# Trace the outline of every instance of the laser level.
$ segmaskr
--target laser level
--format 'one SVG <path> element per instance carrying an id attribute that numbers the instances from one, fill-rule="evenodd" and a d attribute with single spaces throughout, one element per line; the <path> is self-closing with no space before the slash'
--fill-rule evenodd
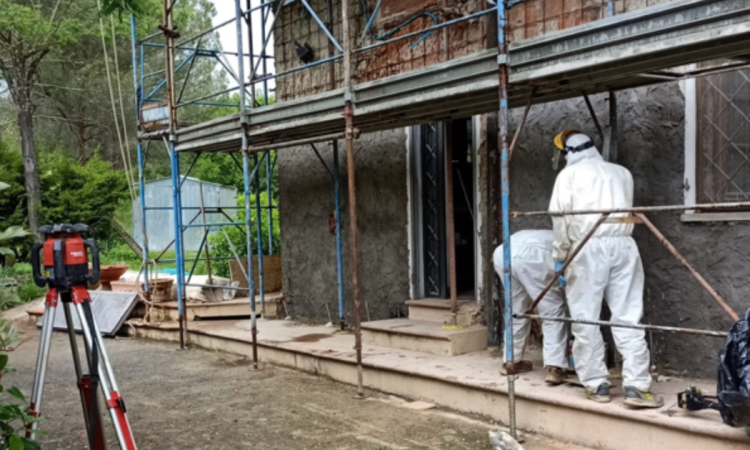
<path id="1" fill-rule="evenodd" d="M 106 446 L 97 396 L 100 387 L 111 419 L 119 445 L 122 450 L 137 450 L 126 414 L 125 404 L 119 393 L 112 368 L 91 308 L 91 299 L 87 286 L 95 284 L 99 281 L 100 264 L 98 248 L 93 240 L 84 240 L 80 235 L 89 229 L 84 224 L 71 225 L 40 226 L 39 230 L 45 237 L 45 242 L 34 244 L 32 251 L 33 278 L 39 287 L 49 287 L 45 299 L 45 310 L 30 405 L 32 416 L 39 417 L 56 310 L 61 300 L 64 310 L 89 443 L 90 450 L 105 450 Z M 88 375 L 82 372 L 71 309 L 72 304 L 80 323 L 89 370 Z M 33 439 L 38 426 L 35 421 L 27 432 L 27 437 Z M 90 273 L 88 258 L 90 252 L 92 259 L 92 268 Z"/>

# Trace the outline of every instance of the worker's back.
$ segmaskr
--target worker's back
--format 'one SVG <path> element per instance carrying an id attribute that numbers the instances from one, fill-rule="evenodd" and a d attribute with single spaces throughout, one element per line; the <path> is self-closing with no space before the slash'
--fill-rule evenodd
<path id="1" fill-rule="evenodd" d="M 633 207 L 633 181 L 631 173 L 622 166 L 604 161 L 600 154 L 593 148 L 574 155 L 569 160 L 568 165 L 558 176 L 549 211 L 607 210 Z M 575 242 L 583 238 L 599 218 L 600 214 L 566 216 L 567 231 L 570 239 Z M 594 236 L 628 236 L 632 234 L 633 224 L 625 224 L 603 223 Z M 610 217 L 626 217 L 628 213 L 610 214 Z"/>

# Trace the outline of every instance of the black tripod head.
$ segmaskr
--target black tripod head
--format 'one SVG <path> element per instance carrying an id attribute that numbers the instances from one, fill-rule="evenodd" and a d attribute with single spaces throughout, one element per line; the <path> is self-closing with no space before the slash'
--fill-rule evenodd
<path id="1" fill-rule="evenodd" d="M 71 287 L 97 283 L 99 279 L 100 267 L 99 252 L 94 240 L 84 240 L 80 234 L 89 230 L 85 224 L 59 224 L 42 226 L 38 230 L 45 235 L 45 242 L 35 243 L 32 249 L 32 262 L 34 279 L 37 286 L 53 288 L 63 291 L 69 291 Z M 90 250 L 92 258 L 92 270 L 89 274 L 88 255 Z M 40 250 L 44 258 L 40 261 Z"/>

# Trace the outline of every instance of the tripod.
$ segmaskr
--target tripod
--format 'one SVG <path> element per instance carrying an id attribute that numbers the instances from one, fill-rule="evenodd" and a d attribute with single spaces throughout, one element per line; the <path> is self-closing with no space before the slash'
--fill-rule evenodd
<path id="1" fill-rule="evenodd" d="M 94 241 L 81 239 L 79 232 L 88 230 L 86 225 L 74 225 L 60 225 L 40 227 L 40 231 L 48 235 L 45 243 L 34 244 L 32 255 L 35 282 L 41 287 L 47 285 L 49 289 L 45 298 L 45 311 L 30 404 L 31 414 L 37 418 L 41 410 L 42 395 L 50 351 L 55 316 L 58 306 L 62 302 L 69 336 L 77 381 L 91 450 L 105 450 L 105 440 L 97 394 L 100 386 L 120 448 L 124 450 L 137 450 L 127 417 L 125 404 L 119 393 L 113 370 L 91 308 L 91 297 L 85 285 L 98 283 L 99 273 L 99 253 Z M 84 375 L 80 359 L 74 326 L 72 310 L 76 313 L 81 327 L 89 373 Z M 35 421 L 27 432 L 27 437 L 34 439 L 38 425 Z M 88 273 L 87 248 L 92 252 L 92 274 Z M 45 276 L 42 275 L 39 254 L 43 248 Z"/>

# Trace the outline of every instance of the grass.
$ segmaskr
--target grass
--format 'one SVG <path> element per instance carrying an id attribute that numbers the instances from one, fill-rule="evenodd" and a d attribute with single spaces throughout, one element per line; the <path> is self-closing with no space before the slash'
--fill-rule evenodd
<path id="1" fill-rule="evenodd" d="M 104 244 L 100 253 L 101 265 L 126 263 L 130 269 L 138 271 L 141 269 L 142 261 L 126 244 L 118 240 L 114 240 Z M 163 261 L 169 261 L 157 264 L 158 269 L 176 268 L 176 264 L 174 261 L 176 258 L 176 253 L 173 249 L 160 256 L 161 251 L 149 251 L 149 259 L 153 261 L 157 256 Z M 189 272 L 192 267 L 193 261 L 198 252 L 185 252 L 185 271 Z M 197 276 L 207 274 L 205 261 L 198 261 L 194 272 Z"/>

